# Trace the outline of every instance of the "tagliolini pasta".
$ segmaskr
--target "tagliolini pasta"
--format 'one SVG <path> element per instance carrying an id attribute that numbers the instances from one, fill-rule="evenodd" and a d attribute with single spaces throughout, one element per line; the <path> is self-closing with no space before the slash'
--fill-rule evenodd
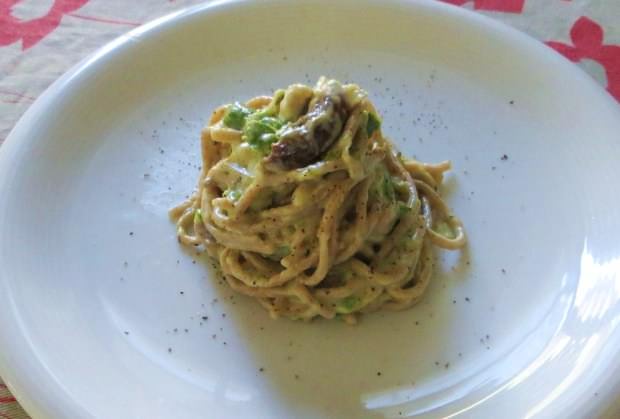
<path id="1" fill-rule="evenodd" d="M 412 306 L 422 297 L 430 281 L 433 267 L 432 246 L 456 250 L 467 243 L 462 223 L 451 212 L 437 191 L 451 163 L 427 164 L 403 157 L 383 134 L 379 115 L 365 92 L 356 85 L 321 78 L 315 87 L 295 84 L 270 96 L 256 97 L 245 102 L 221 106 L 214 111 L 201 137 L 203 164 L 196 191 L 188 200 L 172 210 L 170 215 L 176 220 L 179 242 L 204 248 L 218 261 L 225 278 L 232 289 L 256 299 L 274 317 L 308 320 L 317 317 L 329 318 L 342 317 L 348 322 L 355 322 L 357 314 L 383 309 L 400 310 Z"/>

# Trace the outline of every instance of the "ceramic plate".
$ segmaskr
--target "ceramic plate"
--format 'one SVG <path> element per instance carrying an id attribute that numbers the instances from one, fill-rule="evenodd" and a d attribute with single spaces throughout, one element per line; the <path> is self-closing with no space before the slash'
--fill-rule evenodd
<path id="1" fill-rule="evenodd" d="M 616 103 L 586 75 L 545 46 L 509 28 L 459 8 L 423 1 L 277 1 L 216 3 L 187 10 L 138 28 L 102 49 L 57 81 L 26 113 L 0 151 L 0 373 L 23 406 L 36 418 L 310 418 L 451 417 L 492 418 L 591 417 L 611 412 L 620 387 L 620 230 L 617 182 L 620 177 L 620 112 Z M 312 83 L 321 75 L 360 83 L 384 115 L 384 131 L 406 153 L 424 161 L 453 160 L 454 168 L 442 193 L 468 229 L 470 245 L 464 253 L 437 253 L 441 264 L 423 301 L 408 312 L 368 314 L 355 328 L 340 322 L 272 321 L 254 301 L 235 295 L 209 271 L 207 259 L 180 247 L 166 211 L 193 190 L 199 170 L 199 131 L 216 105 L 265 93 L 297 81 Z"/>

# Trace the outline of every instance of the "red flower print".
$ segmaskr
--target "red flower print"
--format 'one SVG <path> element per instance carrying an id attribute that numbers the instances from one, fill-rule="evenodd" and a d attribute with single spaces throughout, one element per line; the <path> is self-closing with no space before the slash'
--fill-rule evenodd
<path id="1" fill-rule="evenodd" d="M 442 0 L 445 2 L 455 5 L 461 6 L 469 2 L 474 2 L 474 9 L 479 10 L 494 11 L 512 13 L 521 13 L 524 6 L 525 0 Z"/>
<path id="2" fill-rule="evenodd" d="M 11 12 L 13 7 L 18 4 L 21 0 L 0 0 L 0 46 L 6 46 L 22 40 L 22 49 L 25 50 L 35 45 L 58 27 L 63 16 L 80 8 L 86 4 L 89 0 L 56 0 L 46 15 L 38 18 L 27 21 L 23 21 L 13 16 Z"/>
<path id="3" fill-rule="evenodd" d="M 620 45 L 607 45 L 603 44 L 604 34 L 602 27 L 598 24 L 585 16 L 581 16 L 574 24 L 570 31 L 570 37 L 573 45 L 552 41 L 547 42 L 546 44 L 560 53 L 573 62 L 578 62 L 583 59 L 590 59 L 596 61 L 604 67 L 608 83 L 607 89 L 616 99 L 620 101 Z"/>

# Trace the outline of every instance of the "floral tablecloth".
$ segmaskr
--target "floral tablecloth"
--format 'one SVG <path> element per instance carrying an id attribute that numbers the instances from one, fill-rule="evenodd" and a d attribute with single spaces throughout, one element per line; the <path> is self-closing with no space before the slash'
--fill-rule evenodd
<path id="1" fill-rule="evenodd" d="M 0 0 L 0 145 L 22 114 L 51 83 L 74 64 L 112 39 L 145 22 L 178 9 L 203 2 L 196 0 Z M 457 6 L 475 10 L 511 25 L 535 37 L 583 68 L 620 102 L 620 0 L 441 0 Z M 19 419 L 28 417 L 0 378 L 0 419 Z"/>

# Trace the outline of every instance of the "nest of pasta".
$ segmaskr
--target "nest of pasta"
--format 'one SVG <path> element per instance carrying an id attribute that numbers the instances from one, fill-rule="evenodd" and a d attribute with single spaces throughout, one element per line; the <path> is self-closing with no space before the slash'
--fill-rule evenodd
<path id="1" fill-rule="evenodd" d="M 203 164 L 197 190 L 190 199 L 172 210 L 171 215 L 177 220 L 178 238 L 182 244 L 203 247 L 218 261 L 226 281 L 234 290 L 256 299 L 274 317 L 309 320 L 318 316 L 328 319 L 342 317 L 349 322 L 355 322 L 355 315 L 380 309 L 401 310 L 416 304 L 427 289 L 433 269 L 432 246 L 456 250 L 466 244 L 462 223 L 453 215 L 436 191 L 451 163 L 427 164 L 403 157 L 382 133 L 380 117 L 364 91 L 357 86 L 321 78 L 315 87 L 297 84 L 275 92 L 273 96 L 262 96 L 216 108 L 202 133 L 201 142 Z"/>

